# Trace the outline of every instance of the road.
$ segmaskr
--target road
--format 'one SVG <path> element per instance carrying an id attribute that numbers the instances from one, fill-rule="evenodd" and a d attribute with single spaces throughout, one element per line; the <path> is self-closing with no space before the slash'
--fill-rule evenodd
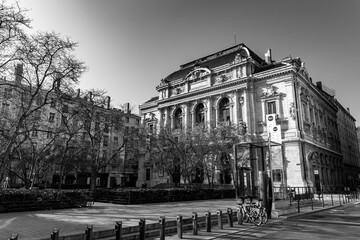
<path id="1" fill-rule="evenodd" d="M 276 221 L 260 227 L 247 229 L 243 231 L 211 239 L 222 239 L 226 240 L 233 239 L 285 239 L 291 240 L 298 239 L 304 240 L 305 239 L 317 240 L 324 239 L 330 240 L 331 239 L 341 240 L 346 239 L 360 239 L 360 203 L 355 204 L 351 204 L 333 209 L 326 210 L 314 213 L 285 219 L 282 221 Z"/>

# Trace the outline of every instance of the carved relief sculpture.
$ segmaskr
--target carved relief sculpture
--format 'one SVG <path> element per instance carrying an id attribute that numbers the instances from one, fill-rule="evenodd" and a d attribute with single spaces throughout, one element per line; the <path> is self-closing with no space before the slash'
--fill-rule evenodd
<path id="1" fill-rule="evenodd" d="M 294 102 L 291 102 L 290 104 L 289 113 L 290 117 L 294 120 L 296 119 L 296 108 L 295 110 Z"/>
<path id="2" fill-rule="evenodd" d="M 266 87 L 262 88 L 263 94 L 262 92 L 262 97 L 270 97 L 275 95 L 279 93 L 277 93 L 277 89 L 276 87 L 271 85 L 267 85 Z"/>

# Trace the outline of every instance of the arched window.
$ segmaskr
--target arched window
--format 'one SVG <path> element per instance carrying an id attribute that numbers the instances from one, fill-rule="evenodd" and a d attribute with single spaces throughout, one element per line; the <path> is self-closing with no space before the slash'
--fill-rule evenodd
<path id="1" fill-rule="evenodd" d="M 195 113 L 195 123 L 197 124 L 204 123 L 205 121 L 205 113 L 204 106 L 201 102 L 196 108 Z"/>
<path id="2" fill-rule="evenodd" d="M 177 129 L 181 129 L 182 127 L 182 111 L 180 108 L 176 110 L 174 116 L 174 128 Z"/>
<path id="3" fill-rule="evenodd" d="M 223 121 L 230 122 L 230 103 L 228 98 L 223 98 L 225 99 L 222 99 L 219 105 L 219 121 Z"/>

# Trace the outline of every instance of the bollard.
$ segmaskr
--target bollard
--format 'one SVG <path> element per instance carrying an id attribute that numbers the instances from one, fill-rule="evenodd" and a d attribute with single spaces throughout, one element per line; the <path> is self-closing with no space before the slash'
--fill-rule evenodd
<path id="1" fill-rule="evenodd" d="M 205 213 L 206 227 L 206 232 L 211 232 L 211 212 L 209 211 Z"/>
<path id="2" fill-rule="evenodd" d="M 178 238 L 180 238 L 181 239 L 183 234 L 182 233 L 183 216 L 182 215 L 178 215 L 176 218 L 177 222 L 177 234 Z"/>
<path id="3" fill-rule="evenodd" d="M 51 234 L 51 240 L 58 240 L 59 238 L 59 228 L 53 228 L 53 230 Z"/>
<path id="4" fill-rule="evenodd" d="M 322 196 L 322 207 L 325 207 L 324 198 L 323 193 L 321 194 Z"/>
<path id="5" fill-rule="evenodd" d="M 333 197 L 332 192 L 331 194 L 331 198 L 332 206 L 334 206 Z"/>
<path id="6" fill-rule="evenodd" d="M 158 239 L 162 240 L 165 240 L 165 216 L 160 216 L 159 220 L 160 228 L 160 238 Z"/>
<path id="7" fill-rule="evenodd" d="M 311 208 L 313 211 L 313 199 L 311 195 Z"/>
<path id="8" fill-rule="evenodd" d="M 222 212 L 221 208 L 220 210 L 219 208 L 217 211 L 218 226 L 219 229 L 223 229 L 222 213 Z"/>
<path id="9" fill-rule="evenodd" d="M 298 207 L 298 213 L 300 213 L 300 196 L 297 201 L 298 201 L 298 205 L 297 203 Z"/>
<path id="10" fill-rule="evenodd" d="M 229 227 L 233 227 L 233 217 L 232 219 L 233 212 L 231 208 L 228 208 L 227 211 L 228 215 L 228 219 Z"/>
<path id="11" fill-rule="evenodd" d="M 116 236 L 115 240 L 121 240 L 122 236 L 121 237 L 122 233 L 121 231 L 122 229 L 122 221 L 117 221 L 115 227 L 115 238 Z"/>
<path id="12" fill-rule="evenodd" d="M 343 194 L 342 193 L 343 204 L 345 204 L 345 199 Z"/>
<path id="13" fill-rule="evenodd" d="M 193 233 L 193 235 L 198 235 L 198 216 L 196 212 L 193 212 L 192 215 Z"/>
<path id="14" fill-rule="evenodd" d="M 92 225 L 88 225 L 86 230 L 85 231 L 85 239 L 88 240 L 93 240 L 93 227 Z"/>
<path id="15" fill-rule="evenodd" d="M 343 204 L 341 202 L 340 194 L 338 194 L 339 200 L 339 205 Z"/>
<path id="16" fill-rule="evenodd" d="M 9 239 L 10 240 L 18 240 L 18 234 L 12 234 Z"/>
<path id="17" fill-rule="evenodd" d="M 144 218 L 140 218 L 139 223 L 139 240 L 145 240 L 145 233 L 146 219 Z"/>
<path id="18" fill-rule="evenodd" d="M 237 208 L 237 221 L 239 225 L 243 225 L 243 213 L 241 208 Z"/>

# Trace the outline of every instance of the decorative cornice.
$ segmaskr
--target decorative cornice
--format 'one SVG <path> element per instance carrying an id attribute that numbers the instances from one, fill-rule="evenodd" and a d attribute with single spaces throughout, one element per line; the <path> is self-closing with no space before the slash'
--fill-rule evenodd
<path id="1" fill-rule="evenodd" d="M 161 104 L 178 100 L 191 97 L 192 96 L 214 91 L 214 90 L 223 89 L 239 84 L 246 83 L 248 79 L 249 78 L 244 78 L 246 79 L 241 79 L 229 81 L 223 84 L 219 85 L 215 85 L 204 89 L 200 89 L 193 92 L 184 93 L 180 95 L 175 96 L 168 98 L 156 101 L 156 103 Z"/>

